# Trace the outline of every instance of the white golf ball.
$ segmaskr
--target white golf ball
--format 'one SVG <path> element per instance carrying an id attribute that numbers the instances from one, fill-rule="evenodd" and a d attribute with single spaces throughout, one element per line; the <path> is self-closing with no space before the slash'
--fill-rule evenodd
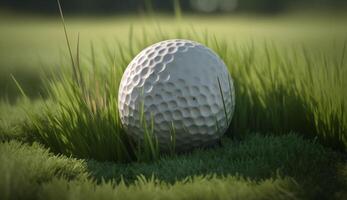
<path id="1" fill-rule="evenodd" d="M 226 66 L 219 56 L 210 49 L 196 42 L 187 40 L 175 39 L 160 42 L 150 46 L 139 53 L 129 64 L 124 73 L 120 84 L 118 98 L 118 107 L 121 121 L 127 133 L 135 139 L 143 140 L 145 131 L 151 132 L 155 135 L 162 150 L 168 150 L 174 138 L 177 151 L 183 151 L 212 144 L 219 140 L 228 127 L 231 121 L 234 109 L 235 99 L 233 83 Z"/>

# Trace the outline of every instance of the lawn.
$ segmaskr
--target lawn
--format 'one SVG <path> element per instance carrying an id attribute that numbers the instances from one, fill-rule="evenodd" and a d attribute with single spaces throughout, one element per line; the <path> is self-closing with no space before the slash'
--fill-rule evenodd
<path id="1" fill-rule="evenodd" d="M 58 18 L 48 17 L 44 19 L 37 16 L 15 16 L 8 14 L 0 18 L 0 191 L 0 199 L 216 199 L 345 199 L 347 195 L 347 167 L 346 158 L 347 136 L 347 98 L 346 87 L 347 63 L 346 41 L 347 29 L 344 16 L 326 15 L 321 16 L 299 14 L 272 16 L 185 16 L 181 20 L 166 15 L 153 17 L 122 16 L 105 18 L 66 17 L 74 62 L 80 64 L 80 79 L 72 77 L 72 68 L 62 26 Z M 232 123 L 222 140 L 222 146 L 208 149 L 199 149 L 183 154 L 159 154 L 149 151 L 145 144 L 134 149 L 122 128 L 117 111 L 117 88 L 125 67 L 140 50 L 152 43 L 169 38 L 184 38 L 198 41 L 213 49 L 225 62 L 234 80 L 236 96 L 236 108 Z M 76 53 L 78 32 L 80 36 L 80 51 Z M 87 87 L 88 99 L 85 92 Z"/>

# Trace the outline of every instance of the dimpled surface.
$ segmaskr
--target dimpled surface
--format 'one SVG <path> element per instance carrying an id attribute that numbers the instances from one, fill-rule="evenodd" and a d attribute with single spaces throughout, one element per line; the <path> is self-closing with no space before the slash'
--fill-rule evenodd
<path id="1" fill-rule="evenodd" d="M 182 151 L 189 150 L 195 147 L 199 147 L 215 143 L 224 133 L 229 125 L 233 114 L 234 106 L 234 89 L 232 80 L 223 61 L 210 49 L 194 41 L 175 39 L 160 42 L 148 47 L 141 52 L 133 59 L 124 72 L 120 85 L 118 97 L 118 106 L 121 120 L 126 132 L 136 139 L 143 139 L 144 131 L 144 123 L 149 127 L 153 124 L 153 129 L 162 150 L 167 150 L 171 143 L 173 133 L 175 133 L 176 151 Z M 223 98 L 222 97 L 220 89 L 222 90 Z M 224 98 L 225 110 L 223 105 Z M 218 79 L 220 83 L 219 87 Z"/>

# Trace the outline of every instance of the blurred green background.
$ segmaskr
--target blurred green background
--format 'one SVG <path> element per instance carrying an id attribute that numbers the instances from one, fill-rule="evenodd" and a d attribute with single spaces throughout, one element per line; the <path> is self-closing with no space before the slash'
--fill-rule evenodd
<path id="1" fill-rule="evenodd" d="M 116 38 L 120 40 L 127 39 L 131 26 L 134 30 L 135 38 L 142 36 L 143 30 L 149 34 L 161 31 L 169 33 L 179 30 L 193 30 L 197 32 L 208 32 L 232 42 L 240 43 L 252 40 L 256 43 L 267 41 L 271 41 L 284 46 L 306 43 L 314 47 L 335 48 L 330 44 L 343 42 L 347 33 L 346 18 L 347 3 L 343 0 L 281 0 L 164 0 L 68 0 L 61 1 L 72 43 L 76 42 L 77 34 L 80 33 L 82 52 L 90 46 L 91 41 L 95 44 L 103 44 L 114 45 Z M 19 93 L 10 75 L 13 74 L 30 97 L 39 96 L 41 85 L 40 77 L 45 70 L 59 70 L 57 66 L 65 56 L 67 52 L 62 25 L 59 17 L 57 2 L 53 0 L 1 0 L 0 8 L 0 98 L 12 101 L 18 97 Z"/>
<path id="2" fill-rule="evenodd" d="M 295 9 L 315 9 L 319 8 L 328 9 L 343 9 L 343 6 L 346 6 L 346 1 L 342 0 L 182 0 L 179 2 L 182 10 L 190 12 L 220 13 L 241 12 L 251 12 L 278 13 Z M 92 13 L 105 14 L 114 14 L 134 12 L 145 12 L 149 9 L 151 9 L 162 12 L 170 12 L 174 1 L 170 0 L 91 0 L 70 0 L 64 2 L 65 8 L 65 12 L 70 13 L 83 13 L 88 14 Z M 24 1 L 16 0 L 3 0 L 1 4 L 9 9 L 30 12 L 50 13 L 56 11 L 56 2 L 53 0 L 28 0 Z"/>

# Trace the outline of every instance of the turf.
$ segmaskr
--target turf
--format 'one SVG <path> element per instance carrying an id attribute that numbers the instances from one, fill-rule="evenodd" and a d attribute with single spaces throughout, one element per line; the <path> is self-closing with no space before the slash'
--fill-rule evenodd
<path id="1" fill-rule="evenodd" d="M 183 180 L 187 177 L 192 176 L 203 176 L 207 174 L 214 174 L 218 177 L 230 175 L 237 176 L 246 177 L 256 181 L 272 178 L 279 176 L 290 177 L 294 178 L 306 192 L 314 197 L 329 197 L 333 191 L 340 187 L 333 177 L 338 176 L 332 171 L 336 171 L 341 156 L 329 150 L 314 142 L 306 141 L 294 134 L 276 137 L 272 136 L 262 136 L 258 134 L 253 134 L 240 142 L 232 141 L 225 137 L 223 147 L 210 150 L 199 150 L 187 155 L 181 155 L 173 158 L 171 157 L 163 158 L 154 163 L 141 163 L 121 164 L 105 163 L 101 164 L 94 161 L 89 161 L 88 166 L 93 176 L 105 179 L 112 179 L 123 176 L 123 180 L 127 182 L 135 180 L 139 173 L 148 178 L 153 175 L 157 178 L 166 182 L 173 183 L 178 180 Z M 320 188 L 325 188 L 324 192 L 320 192 Z M 315 168 L 311 166 L 320 166 Z M 311 187 L 314 182 L 315 186 Z"/>
<path id="2" fill-rule="evenodd" d="M 256 183 L 251 181 L 233 177 L 229 177 L 221 179 L 213 178 L 215 177 L 209 179 L 200 177 L 194 177 L 183 182 L 179 181 L 172 185 L 167 185 L 167 184 L 154 179 L 149 179 L 140 178 L 136 184 L 129 186 L 122 184 L 115 185 L 111 183 L 104 183 L 95 187 L 94 182 L 68 182 L 60 180 L 57 180 L 43 187 L 42 197 L 45 199 L 68 199 L 72 198 L 81 199 L 104 199 L 151 199 L 155 198 L 162 199 L 295 199 L 301 196 L 295 192 L 296 185 L 292 180 L 279 178 L 274 180 L 270 179 L 262 181 Z M 58 190 L 60 195 L 55 195 Z"/>
<path id="3" fill-rule="evenodd" d="M 182 199 L 344 199 L 347 190 L 346 135 L 347 126 L 346 115 L 346 58 L 345 29 L 341 18 L 324 18 L 318 22 L 311 18 L 301 18 L 280 16 L 276 18 L 259 17 L 241 18 L 216 17 L 207 19 L 188 17 L 180 23 L 164 15 L 158 25 L 147 18 L 145 25 L 136 18 L 98 19 L 72 19 L 70 31 L 80 30 L 84 42 L 79 43 L 80 54 L 76 54 L 76 37 L 70 37 L 75 68 L 72 68 L 65 49 L 59 62 L 59 47 L 64 41 L 62 29 L 58 22 L 53 19 L 43 19 L 27 18 L 24 24 L 21 17 L 1 21 L 1 27 L 14 22 L 12 27 L 0 33 L 1 51 L 1 83 L 0 126 L 0 199 L 7 199 Z M 237 105 L 232 125 L 223 139 L 222 147 L 191 152 L 187 154 L 153 156 L 150 151 L 143 155 L 141 151 L 133 151 L 124 135 L 118 118 L 116 101 L 118 82 L 124 68 L 136 53 L 149 44 L 172 37 L 181 37 L 199 41 L 214 49 L 227 64 L 235 82 Z M 11 72 L 28 97 L 18 98 L 18 87 L 10 76 Z M 43 78 L 44 73 L 35 73 L 41 67 L 54 72 Z M 89 40 L 104 37 L 104 41 L 93 42 L 92 49 Z M 44 57 L 41 64 L 34 58 L 36 53 Z M 74 76 L 71 69 L 81 68 L 80 75 Z M 191 22 L 203 27 L 191 28 Z M 209 26 L 210 31 L 200 31 Z M 324 25 L 332 28 L 327 30 Z M 117 34 L 117 40 L 112 39 Z M 119 148 L 123 143 L 125 148 Z"/>
<path id="4" fill-rule="evenodd" d="M 32 145 L 33 146 L 24 145 L 18 142 L 13 141 L 0 144 L 0 175 L 1 179 L 0 184 L 0 199 L 36 199 L 37 193 L 41 186 L 41 183 L 49 181 L 55 176 L 64 177 L 68 179 L 75 178 L 73 179 L 78 179 L 87 175 L 84 172 L 85 170 L 82 165 L 83 161 L 73 159 L 59 156 L 55 156 L 48 152 L 48 150 L 43 148 L 36 144 Z"/>
<path id="5" fill-rule="evenodd" d="M 109 199 L 124 198 L 137 198 L 141 196 L 146 199 L 156 198 L 176 198 L 181 199 L 196 198 L 209 199 L 215 196 L 222 199 L 240 199 L 244 198 L 263 199 L 324 198 L 328 199 L 343 194 L 346 188 L 344 184 L 343 157 L 315 142 L 305 140 L 295 134 L 291 134 L 278 137 L 255 134 L 240 142 L 228 140 L 224 141 L 223 147 L 207 150 L 198 150 L 189 154 L 163 158 L 156 162 L 124 164 L 105 163 L 89 160 L 79 160 L 62 156 L 56 156 L 38 144 L 28 145 L 13 141 L 2 143 L 0 147 L 0 170 L 2 177 L 0 183 L 0 192 L 2 199 L 57 199 L 61 198 L 94 199 L 105 198 Z"/>

